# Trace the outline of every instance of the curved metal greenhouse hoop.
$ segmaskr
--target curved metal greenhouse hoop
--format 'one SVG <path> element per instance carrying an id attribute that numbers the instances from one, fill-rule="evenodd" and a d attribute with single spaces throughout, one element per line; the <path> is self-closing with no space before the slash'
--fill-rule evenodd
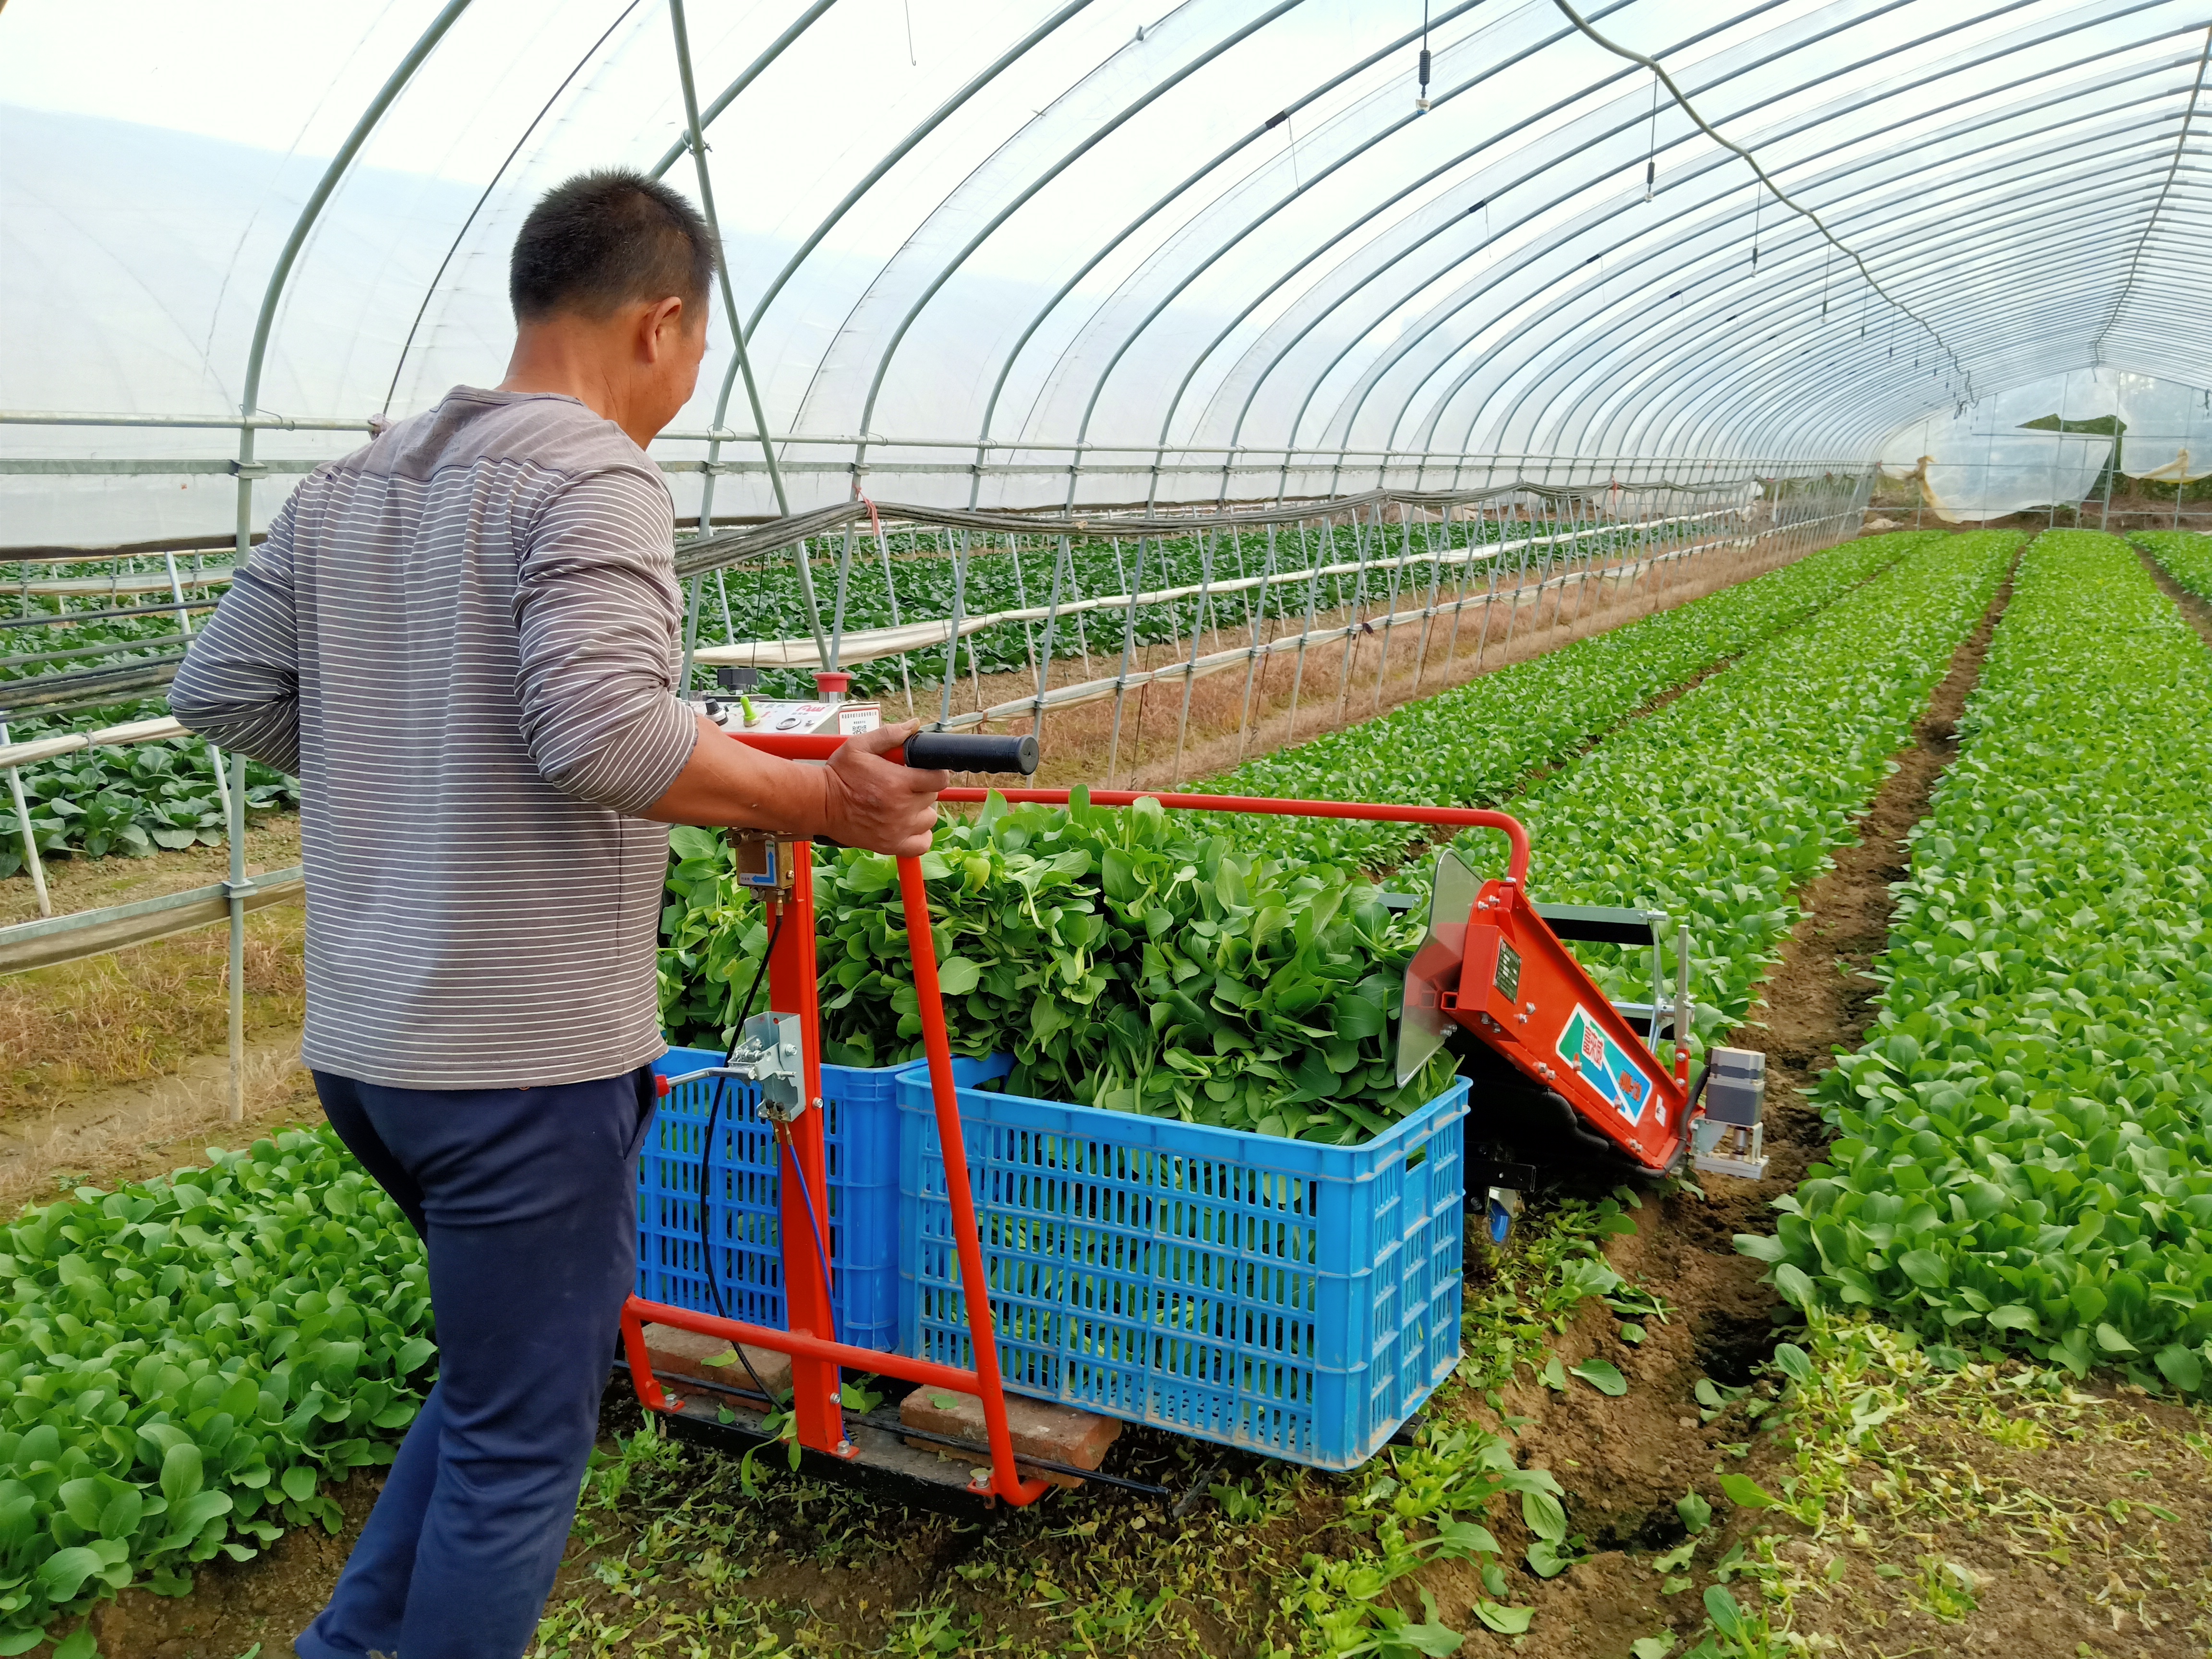
<path id="1" fill-rule="evenodd" d="M 1816 130 L 1863 108 L 1868 108 L 1974 67 L 1979 63 L 2006 56 L 2028 44 L 2037 44 L 2073 30 L 2057 31 L 2033 42 L 2008 46 L 2002 51 L 1986 55 L 1983 59 L 1940 65 L 1937 71 L 1916 81 L 1891 82 L 1838 104 L 1828 105 L 1776 132 L 1761 135 L 1761 143 L 1771 146 Z M 1371 365 L 1364 375 L 1366 385 L 1348 409 L 1341 410 L 1328 422 L 1333 428 L 1340 426 L 1348 434 L 1354 428 L 1367 396 L 1387 372 L 1448 320 L 1498 283 L 1494 279 L 1484 288 L 1467 295 L 1453 310 L 1436 318 L 1419 331 L 1410 331 L 1389 359 L 1379 366 Z M 1564 246 L 1571 237 L 1564 235 L 1523 252 L 1507 270 L 1520 271 Z M 1745 109 L 1717 118 L 1736 122 L 1816 82 L 1808 81 L 1793 88 L 1765 97 Z M 1397 427 L 1403 422 L 1405 411 L 1419 395 L 1419 386 L 1433 377 L 1459 349 L 1445 354 L 1412 391 L 1390 429 L 1390 441 L 1395 441 Z M 1582 191 L 1576 190 L 1545 204 L 1541 208 L 1523 214 L 1519 222 L 1525 223 Z M 1843 70 L 1880 61 L 1880 53 L 1852 65 L 1822 66 L 1819 79 L 1826 79 Z M 1474 365 L 1436 401 L 1436 408 L 1440 411 L 1474 371 Z M 1700 176 L 1727 167 L 1729 162 L 1716 155 L 1692 176 Z M 1830 149 L 1854 147 L 1863 141 L 1864 134 L 1855 134 Z M 2002 13 L 2017 9 L 2031 0 L 2009 0 L 2009 3 L 1999 9 Z M 1926 111 L 1914 112 L 1897 125 L 1926 118 Z M 1826 31 L 1809 39 L 1802 44 L 1809 46 L 1828 37 L 1834 31 Z M 1872 158 L 1862 166 L 1885 164 L 1887 157 Z M 1795 168 L 1818 156 L 1796 159 L 1791 164 Z M 2142 0 L 2144 4 L 2156 3 L 2156 0 Z M 1698 89 L 1702 93 L 1717 82 Z M 2076 28 L 2090 26 L 2083 23 L 2073 26 Z M 1572 267 L 1561 276 L 1572 275 Z M 1987 90 L 1976 96 L 1987 97 Z"/>
<path id="2" fill-rule="evenodd" d="M 1605 371 L 1608 377 L 1648 382 L 1667 375 L 1682 374 L 1695 367 L 1673 353 L 1668 343 L 1688 334 L 1692 349 L 1708 342 L 1714 320 L 1709 313 L 1701 312 L 1693 317 L 1677 315 L 1659 334 L 1639 333 L 1640 350 L 1636 362 Z M 1540 352 L 1534 344 L 1525 356 L 1531 385 L 1524 386 L 1500 418 L 1502 423 L 1513 419 L 1534 384 L 1547 386 L 1557 396 L 1559 379 L 1578 358 L 1602 350 L 1604 342 L 1595 332 L 1599 321 L 1590 317 L 1577 325 L 1585 337 L 1583 344 L 1563 360 L 1555 357 L 1550 365 L 1540 369 L 1535 366 Z M 1761 308 L 1797 304 L 1805 295 L 1802 287 L 1738 301 L 1738 304 Z M 1431 433 L 1467 379 L 1465 374 L 1440 398 L 1425 425 Z M 1915 228 L 1869 243 L 1870 251 L 1881 251 L 1898 242 L 1923 243 L 1925 235 Z M 1547 406 L 1545 416 L 1560 427 L 1575 414 L 1592 389 L 1576 393 L 1565 413 L 1555 417 Z M 1684 277 L 1679 274 L 1685 267 L 1678 265 L 1651 284 L 1655 287 L 1680 279 L 1688 286 L 1695 285 L 1696 276 Z M 1480 406 L 1471 412 L 1466 440 L 1471 441 L 1474 422 L 1480 418 L 1484 410 Z M 1838 319 L 1838 327 L 1848 326 L 1848 319 Z M 1971 187 L 1981 188 L 1978 179 Z M 1626 325 L 1616 322 L 1615 330 Z M 1730 320 L 1744 314 L 1739 311 Z"/>
<path id="3" fill-rule="evenodd" d="M 781 33 L 720 94 L 699 109 L 699 125 L 703 132 L 785 50 L 835 4 L 836 0 L 817 0 Z M 688 133 L 668 149 L 650 170 L 650 177 L 661 179 L 690 146 Z"/>
<path id="4" fill-rule="evenodd" d="M 1303 425 L 1314 398 L 1340 365 L 1405 302 L 1402 299 L 1382 306 L 1375 317 L 1311 379 L 1286 435 L 1286 441 L 1295 444 L 1298 430 Z M 1243 424 L 1260 391 L 1273 376 L 1285 357 L 1334 313 L 1337 306 L 1345 302 L 1356 289 L 1346 293 L 1308 322 L 1293 338 L 1283 344 L 1255 380 L 1238 416 L 1234 430 L 1240 436 Z M 1561 157 L 1550 160 L 1487 190 L 1484 200 L 1484 206 L 1513 190 L 1539 179 L 1562 167 L 1569 158 Z M 1508 226 L 1504 233 L 1489 233 L 1484 246 L 1494 246 L 1501 234 L 1510 235 L 1512 230 L 1547 211 L 1560 202 L 1584 193 L 1591 186 L 1586 180 L 1534 210 L 1523 211 L 1521 217 Z M 1526 268 L 1528 264 L 1552 252 L 1571 238 L 1568 234 L 1562 234 L 1550 241 L 1523 252 L 1515 263 L 1504 269 L 1514 272 Z M 1613 81 L 1626 78 L 1624 74 L 1591 83 L 1571 97 L 1561 100 L 1538 114 L 1537 119 L 1566 107 Z M 1643 126 L 1646 118 L 1642 112 L 1635 112 L 1609 131 L 1591 136 L 1584 141 L 1586 145 L 1596 143 L 1620 133 Z M 1742 20 L 1736 18 L 1691 36 L 1665 50 L 1676 52 L 1697 44 L 1727 27 L 1733 27 Z M 1421 244 L 1416 243 L 1403 250 L 1383 266 L 1362 281 L 1361 286 L 1378 276 L 1400 259 L 1407 257 Z M 1720 84 L 1759 65 L 1753 64 L 1739 66 L 1720 82 L 1711 83 L 1699 90 L 1710 90 L 1711 85 Z M 1416 292 L 1442 279 L 1441 270 L 1421 280 L 1409 292 Z M 1399 421 L 1395 422 L 1386 439 L 1386 447 L 1395 447 L 1396 428 L 1402 422 L 1403 411 L 1401 408 Z M 1797 44 L 1792 50 L 1798 50 L 1838 31 L 1829 31 Z M 1439 225 L 1424 242 L 1444 233 L 1455 221 L 1450 221 Z M 1473 249 L 1453 264 L 1456 264 L 1474 257 L 1481 249 Z M 1909 3 L 1909 0 L 1893 0 L 1893 4 L 1883 10 L 1893 9 L 1899 4 Z M 1469 158 L 1488 144 L 1467 153 Z M 2014 0 L 2014 3 L 2031 3 L 2033 0 Z M 1592 116 L 1601 114 L 1601 109 L 1589 112 Z M 1850 27 L 1856 27 L 1858 20 L 1855 20 Z M 1388 373 L 1386 366 L 1380 373 Z M 1601 17 L 1611 13 L 1597 14 Z M 1760 7 L 1759 11 L 1771 7 Z"/>
<path id="5" fill-rule="evenodd" d="M 1018 191 L 942 268 L 911 306 L 884 347 L 862 410 L 858 449 L 864 452 L 874 407 L 892 359 L 914 321 L 948 280 L 991 235 L 1062 172 L 1155 101 L 1206 65 L 1297 6 L 1304 0 L 1282 1 L 1198 55 L 1181 69 L 1152 85 L 1112 117 L 1098 124 L 1091 133 Z"/>
<path id="6" fill-rule="evenodd" d="M 303 207 L 272 270 L 252 337 L 240 408 L 246 423 L 241 428 L 238 469 L 237 562 L 242 569 L 249 559 L 252 471 L 256 430 L 250 420 L 258 410 L 258 388 L 267 347 L 283 291 L 307 237 L 339 181 L 383 115 L 471 1 L 449 0 L 363 111 Z"/>
<path id="7" fill-rule="evenodd" d="M 1106 385 L 1126 353 L 1177 297 L 1236 246 L 1328 179 L 1420 118 L 1419 113 L 1401 116 L 1340 155 L 1234 233 L 1183 274 L 1180 281 L 1124 335 L 1098 374 L 1079 427 L 1078 442 L 1084 441 Z M 1194 356 L 1163 415 L 1158 447 L 1164 452 L 1168 429 L 1184 392 L 1200 368 L 1224 339 L 1273 294 L 1328 248 L 1407 197 L 1498 141 L 1493 137 L 1421 176 L 1315 246 L 1266 288 Z M 1431 109 L 1444 104 L 1552 45 L 1567 32 L 1564 31 L 1431 98 Z M 1633 0 L 1622 0 L 1609 10 L 1617 10 Z"/>
<path id="8" fill-rule="evenodd" d="M 643 0 L 628 0 L 620 13 L 571 69 L 523 131 L 470 209 L 425 289 L 394 362 L 392 376 L 380 410 L 388 416 L 404 365 L 432 299 L 475 220 L 529 138 L 575 78 L 594 61 L 601 47 L 637 9 Z"/>
<path id="9" fill-rule="evenodd" d="M 1170 190 L 1097 248 L 1031 318 L 1005 356 L 988 399 L 978 432 L 978 465 L 988 444 L 997 405 L 1011 373 L 1033 335 L 1083 280 L 1131 235 L 1196 185 L 1198 182 L 1290 117 L 1420 36 L 1421 31 L 1411 31 L 1285 105 L 1278 116 L 1231 144 Z M 1484 0 L 1467 0 L 1431 21 L 1437 27 L 1480 5 Z M 979 475 L 971 482 L 970 507 L 975 506 Z"/>
<path id="10" fill-rule="evenodd" d="M 1607 370 L 1601 378 L 1575 394 L 1560 421 L 1563 425 L 1574 420 L 1585 403 L 1594 398 L 1610 399 L 1612 407 L 1617 407 L 1627 383 L 1655 378 L 1656 374 L 1673 372 L 1673 360 L 1667 359 L 1656 363 L 1624 362 Z M 1966 176 L 1960 190 L 1948 190 L 1932 198 L 1923 197 L 1915 205 L 1917 211 L 1954 202 L 1996 188 L 1990 174 L 1979 173 Z M 2049 126 L 2012 136 L 2001 143 L 1964 152 L 1962 160 L 2051 132 L 2066 131 L 2087 117 L 2076 116 Z M 2002 164 L 2006 168 L 2038 164 L 2051 154 L 2062 154 L 2078 160 L 2080 149 L 2063 143 L 2008 159 Z M 1607 407 L 1594 416 L 1601 430 L 1608 430 L 1613 415 Z M 1602 342 L 1591 337 L 1577 355 L 1605 349 Z M 1441 405 L 1429 417 L 1430 428 L 1440 422 L 1445 411 Z M 2108 118 L 2116 112 L 2108 106 L 2094 112 L 2095 117 Z M 1855 304 L 1856 295 L 1839 299 L 1838 304 Z M 2138 100 L 2117 107 L 2122 112 L 2145 100 Z M 1587 335 L 1592 328 L 1593 322 L 1586 319 L 1581 325 Z M 1881 203 L 1857 210 L 1870 212 L 1879 210 Z M 1847 327 L 1856 325 L 1848 314 L 1841 319 Z M 1607 391 L 1608 386 L 1625 387 L 1621 392 Z M 2138 145 L 2143 142 L 2139 137 L 2127 141 Z M 1654 288 L 1665 285 L 1662 280 L 1649 284 Z M 1808 365 L 1808 372 L 1819 366 Z"/>

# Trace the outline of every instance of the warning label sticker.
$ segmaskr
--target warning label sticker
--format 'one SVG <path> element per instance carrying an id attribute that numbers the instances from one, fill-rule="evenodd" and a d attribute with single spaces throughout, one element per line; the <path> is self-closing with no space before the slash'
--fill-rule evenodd
<path id="1" fill-rule="evenodd" d="M 1638 1123 L 1653 1092 L 1653 1085 L 1630 1058 L 1578 1003 L 1558 1041 L 1558 1054 L 1591 1087 L 1630 1123 Z"/>

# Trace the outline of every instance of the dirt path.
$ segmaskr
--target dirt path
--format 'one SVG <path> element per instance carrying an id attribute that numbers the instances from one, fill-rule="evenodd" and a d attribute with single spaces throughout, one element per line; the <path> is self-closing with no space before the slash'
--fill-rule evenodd
<path id="1" fill-rule="evenodd" d="M 97 1089 L 63 1103 L 0 1118 L 0 1208 L 42 1200 L 85 1183 L 108 1187 L 118 1181 L 165 1175 L 181 1164 L 203 1162 L 208 1145 L 241 1146 L 276 1123 L 318 1121 L 321 1115 L 308 1075 L 299 1062 L 300 1032 L 295 1028 L 248 1039 L 245 1068 L 245 1112 L 241 1122 L 229 1122 L 230 1076 L 228 1054 L 193 1054 L 174 1070 L 149 1080 Z"/>

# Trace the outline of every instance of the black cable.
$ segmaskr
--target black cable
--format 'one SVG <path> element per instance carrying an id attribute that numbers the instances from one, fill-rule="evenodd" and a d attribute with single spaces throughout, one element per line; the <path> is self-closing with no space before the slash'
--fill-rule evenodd
<path id="1" fill-rule="evenodd" d="M 716 1316 L 728 1318 L 715 1265 L 709 1220 L 709 1174 L 712 1153 L 727 1078 L 717 1076 L 702 1148 L 698 1194 L 698 1231 L 702 1254 L 702 1266 Z M 767 973 L 788 910 L 780 906 L 760 966 L 741 1004 L 735 1029 L 741 1030 Z M 766 1399 L 775 1398 L 752 1367 L 743 1344 L 732 1345 L 748 1375 Z"/>
<path id="2" fill-rule="evenodd" d="M 810 1188 L 797 1155 L 796 1149 L 785 1127 L 779 1127 L 777 1138 L 785 1151 L 788 1152 L 793 1170 L 798 1180 L 803 1204 L 805 1208 L 826 1294 L 831 1291 L 833 1284 L 830 1261 L 815 1210 Z M 836 1340 L 834 1304 L 825 1304 L 825 1310 L 830 1321 L 830 1340 Z"/>
<path id="3" fill-rule="evenodd" d="M 1689 1091 L 1686 1103 L 1686 1118 L 1694 1117 L 1703 1092 L 1713 1068 L 1709 1062 L 1702 1068 L 1697 1079 Z"/>

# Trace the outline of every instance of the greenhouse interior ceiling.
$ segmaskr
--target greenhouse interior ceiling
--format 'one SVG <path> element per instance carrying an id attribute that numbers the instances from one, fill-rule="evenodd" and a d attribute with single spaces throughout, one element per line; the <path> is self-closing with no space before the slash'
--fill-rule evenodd
<path id="1" fill-rule="evenodd" d="M 1875 0 L 1386 4 L 1372 0 L 1199 0 L 1177 7 L 935 0 L 397 0 L 331 8 L 313 29 L 277 0 L 75 5 L 17 0 L 1 20 L 0 455 L 11 546 L 115 544 L 223 534 L 234 517 L 234 463 L 296 474 L 459 385 L 495 381 L 510 338 L 504 253 L 532 200 L 580 168 L 624 164 L 662 174 L 716 215 L 729 269 L 696 398 L 656 447 L 684 516 L 748 521 L 869 496 L 960 508 L 1265 501 L 1534 478 L 1656 477 L 1694 464 L 1914 466 L 1929 422 L 1958 427 L 1978 404 L 2045 382 L 2204 384 L 2205 184 L 2195 139 L 2210 30 L 2201 4 Z M 91 12 L 129 53 L 80 50 Z M 264 487 L 249 508 L 258 531 L 285 493 Z"/>

